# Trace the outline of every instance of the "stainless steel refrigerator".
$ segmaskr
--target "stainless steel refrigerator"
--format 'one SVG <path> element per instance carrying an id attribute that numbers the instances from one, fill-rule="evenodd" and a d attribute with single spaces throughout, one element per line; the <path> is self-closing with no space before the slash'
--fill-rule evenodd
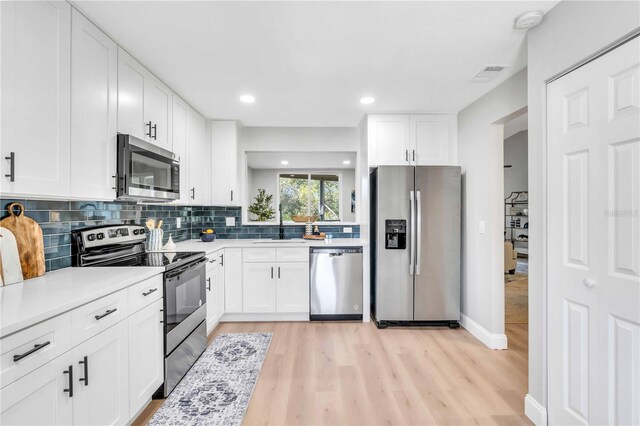
<path id="1" fill-rule="evenodd" d="M 377 326 L 436 324 L 458 327 L 460 312 L 460 260 L 461 168 L 456 166 L 381 166 L 371 172 L 370 179 L 371 201 L 371 311 Z"/>

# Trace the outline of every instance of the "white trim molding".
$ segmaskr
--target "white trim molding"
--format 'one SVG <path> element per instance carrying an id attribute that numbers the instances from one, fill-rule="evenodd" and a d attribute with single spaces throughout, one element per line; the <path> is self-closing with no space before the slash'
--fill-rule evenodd
<path id="1" fill-rule="evenodd" d="M 490 349 L 499 350 L 507 349 L 507 338 L 506 334 L 497 334 L 491 333 L 479 324 L 462 313 L 460 315 L 460 325 Z"/>
<path id="2" fill-rule="evenodd" d="M 524 411 L 526 416 L 537 426 L 547 426 L 547 410 L 529 394 L 527 394 L 524 401 L 525 405 Z"/>

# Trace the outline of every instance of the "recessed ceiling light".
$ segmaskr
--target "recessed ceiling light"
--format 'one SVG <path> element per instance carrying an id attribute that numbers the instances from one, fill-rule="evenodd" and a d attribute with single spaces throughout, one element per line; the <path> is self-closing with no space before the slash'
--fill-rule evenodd
<path id="1" fill-rule="evenodd" d="M 543 18 L 544 12 L 540 10 L 534 10 L 525 12 L 517 16 L 514 20 L 514 27 L 517 29 L 529 29 L 535 27 L 541 23 Z"/>
<path id="2" fill-rule="evenodd" d="M 363 97 L 360 99 L 360 103 L 364 105 L 368 105 L 373 103 L 375 102 L 375 98 L 371 97 Z"/>
<path id="3" fill-rule="evenodd" d="M 290 163 L 286 160 L 282 160 L 281 163 L 283 165 L 287 165 Z"/>
<path id="4" fill-rule="evenodd" d="M 350 160 L 344 160 L 343 163 L 344 165 L 348 165 L 352 163 L 351 162 Z"/>
<path id="5" fill-rule="evenodd" d="M 253 103 L 255 102 L 255 98 L 253 95 L 245 94 L 247 95 L 243 95 L 239 98 L 241 102 L 246 103 Z"/>

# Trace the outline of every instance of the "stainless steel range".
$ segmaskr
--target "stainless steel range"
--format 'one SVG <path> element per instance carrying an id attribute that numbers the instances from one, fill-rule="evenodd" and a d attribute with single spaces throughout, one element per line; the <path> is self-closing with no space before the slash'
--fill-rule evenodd
<path id="1" fill-rule="evenodd" d="M 73 266 L 82 267 L 116 267 L 120 266 L 164 267 L 164 328 L 165 382 L 157 394 L 166 397 L 180 381 L 206 348 L 207 343 L 206 328 L 206 260 L 204 252 L 145 252 L 146 231 L 144 227 L 135 225 L 111 225 L 79 229 L 72 232 L 72 244 Z"/>

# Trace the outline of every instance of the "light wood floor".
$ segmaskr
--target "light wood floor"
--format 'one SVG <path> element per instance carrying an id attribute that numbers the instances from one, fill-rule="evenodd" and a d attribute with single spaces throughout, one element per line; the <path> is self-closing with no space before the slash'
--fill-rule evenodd
<path id="1" fill-rule="evenodd" d="M 510 324 L 506 326 L 510 350 L 502 351 L 489 350 L 465 330 L 391 328 L 379 331 L 372 323 L 299 323 L 223 323 L 211 334 L 211 340 L 219 333 L 244 332 L 273 332 L 273 338 L 244 421 L 244 425 L 418 425 L 531 424 L 524 416 L 524 399 L 527 389 L 527 324 Z M 145 425 L 163 401 L 153 401 L 133 424 Z"/>

